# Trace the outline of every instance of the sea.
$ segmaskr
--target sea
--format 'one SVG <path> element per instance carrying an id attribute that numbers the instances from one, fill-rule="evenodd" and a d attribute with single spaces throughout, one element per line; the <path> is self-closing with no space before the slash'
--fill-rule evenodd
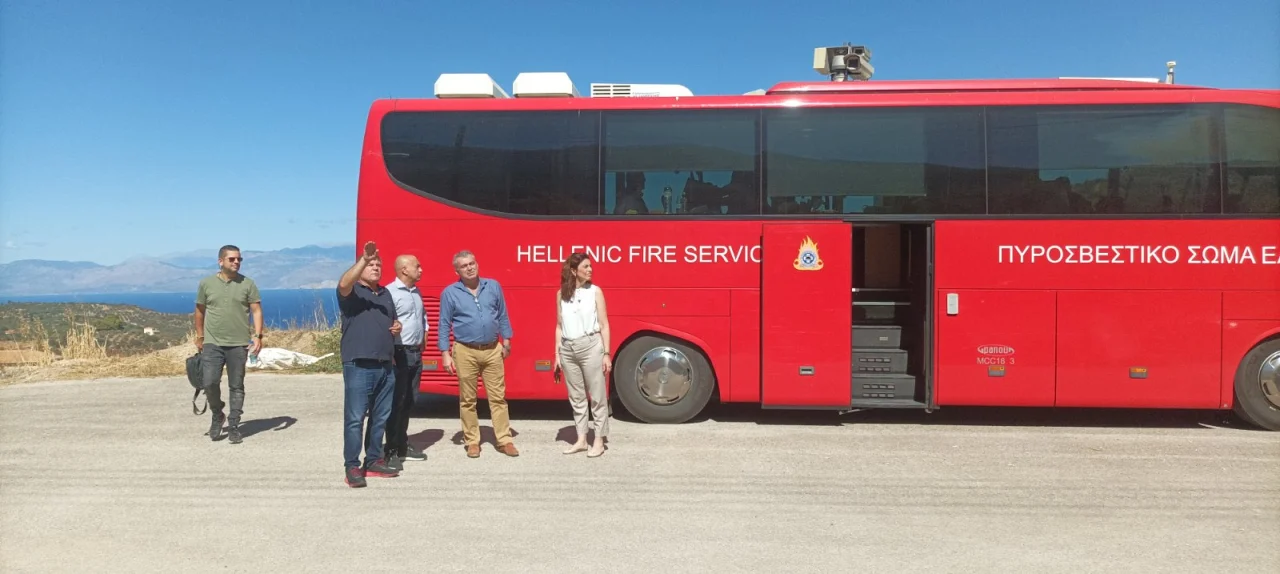
<path id="1" fill-rule="evenodd" d="M 282 289 L 278 290 L 261 290 L 264 321 L 269 328 L 280 329 L 295 326 L 314 326 L 322 321 L 330 325 L 338 324 L 338 311 L 336 289 Z M 132 305 L 162 313 L 189 314 L 194 311 L 194 292 L 185 293 L 125 293 L 23 296 L 0 296 L 0 302 L 92 303 Z"/>

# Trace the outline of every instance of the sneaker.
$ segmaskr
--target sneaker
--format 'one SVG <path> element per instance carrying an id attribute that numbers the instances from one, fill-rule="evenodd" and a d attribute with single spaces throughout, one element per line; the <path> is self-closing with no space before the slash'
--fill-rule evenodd
<path id="1" fill-rule="evenodd" d="M 230 444 L 239 444 L 243 441 L 243 437 L 238 423 L 231 424 L 228 436 Z"/>
<path id="2" fill-rule="evenodd" d="M 386 458 L 386 466 L 397 473 L 403 470 L 403 458 L 395 455 L 391 455 Z"/>
<path id="3" fill-rule="evenodd" d="M 398 472 L 387 465 L 384 460 L 380 459 L 366 465 L 364 472 L 365 476 L 369 477 L 388 478 L 392 478 L 398 476 Z"/>
<path id="4" fill-rule="evenodd" d="M 367 486 L 367 483 L 365 479 L 365 474 L 362 469 L 355 467 L 348 467 L 345 471 L 345 483 L 350 487 L 355 488 L 359 488 Z"/>
<path id="5" fill-rule="evenodd" d="M 427 455 L 421 451 L 412 446 L 407 446 L 404 454 L 403 458 L 409 459 L 420 460 L 427 460 Z"/>
<path id="6" fill-rule="evenodd" d="M 220 439 L 223 425 L 225 421 L 225 415 L 215 412 L 212 416 L 211 424 L 207 434 L 213 442 Z"/>

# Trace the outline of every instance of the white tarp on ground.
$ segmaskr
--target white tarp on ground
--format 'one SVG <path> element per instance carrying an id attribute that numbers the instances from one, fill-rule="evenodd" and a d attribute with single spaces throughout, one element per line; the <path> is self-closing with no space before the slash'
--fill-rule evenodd
<path id="1" fill-rule="evenodd" d="M 332 353 L 317 357 L 280 348 L 262 348 L 254 361 L 254 357 L 250 357 L 247 364 L 247 369 L 274 370 L 280 370 L 309 365 L 332 355 Z"/>

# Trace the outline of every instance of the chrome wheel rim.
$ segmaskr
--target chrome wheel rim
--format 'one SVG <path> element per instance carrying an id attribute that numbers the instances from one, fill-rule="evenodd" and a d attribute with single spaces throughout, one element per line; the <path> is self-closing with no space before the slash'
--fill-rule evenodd
<path id="1" fill-rule="evenodd" d="M 1271 404 L 1275 408 L 1280 409 L 1280 351 L 1277 351 L 1262 361 L 1262 364 L 1259 371 L 1259 383 L 1264 396 Z"/>
<path id="2" fill-rule="evenodd" d="M 650 350 L 641 357 L 636 369 L 636 379 L 640 395 L 653 405 L 666 406 L 678 402 L 687 396 L 695 381 L 695 374 L 689 358 L 678 349 L 668 346 L 661 346 Z"/>

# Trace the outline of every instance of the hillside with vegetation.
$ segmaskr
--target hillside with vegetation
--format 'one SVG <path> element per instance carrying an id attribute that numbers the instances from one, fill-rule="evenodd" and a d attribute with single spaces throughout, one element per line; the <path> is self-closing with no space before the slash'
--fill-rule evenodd
<path id="1" fill-rule="evenodd" d="M 39 338 L 42 330 L 51 348 L 57 348 L 74 327 L 83 334 L 90 331 L 95 343 L 102 346 L 107 356 L 125 356 L 164 349 L 186 341 L 193 328 L 192 314 L 165 314 L 130 305 L 116 305 L 85 303 L 7 303 L 0 306 L 0 343 L 14 343 Z"/>
<path id="2" fill-rule="evenodd" d="M 195 352 L 192 314 L 161 313 L 131 305 L 84 303 L 0 303 L 0 381 L 52 380 L 74 378 L 174 376 L 185 375 L 185 359 Z M 322 313 L 317 313 L 315 324 L 293 325 L 288 329 L 265 332 L 264 347 L 274 347 L 317 356 L 338 351 L 338 331 L 326 322 Z M 313 365 L 296 369 L 301 372 L 340 372 L 340 363 L 336 357 L 329 357 Z"/>

